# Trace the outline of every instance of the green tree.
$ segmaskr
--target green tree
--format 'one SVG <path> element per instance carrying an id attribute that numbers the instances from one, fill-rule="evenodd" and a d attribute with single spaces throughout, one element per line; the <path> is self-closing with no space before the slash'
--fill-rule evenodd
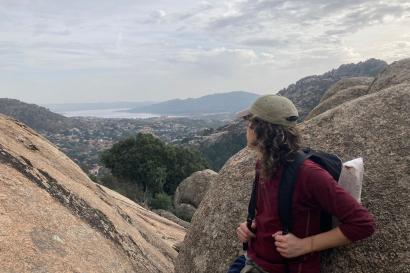
<path id="1" fill-rule="evenodd" d="M 207 164 L 197 151 L 167 144 L 159 139 L 150 134 L 144 134 L 140 133 L 135 136 L 130 137 L 113 145 L 111 149 L 104 151 L 101 155 L 101 160 L 104 165 L 111 170 L 111 173 L 121 181 L 130 181 L 142 187 L 144 194 L 144 203 L 152 196 L 164 192 L 172 196 L 181 181 L 196 171 L 207 168 Z"/>
<path id="2" fill-rule="evenodd" d="M 144 189 L 144 200 L 147 200 L 150 195 L 154 194 L 159 193 L 163 191 L 162 189 L 166 179 L 167 174 L 166 167 L 158 164 L 158 163 L 151 160 L 146 161 L 141 166 L 144 171 L 141 174 L 141 180 L 145 182 L 143 183 Z"/>
<path id="3" fill-rule="evenodd" d="M 114 144 L 112 148 L 102 153 L 101 158 L 102 161 L 105 166 L 110 169 L 113 175 L 121 179 L 135 181 L 143 186 L 143 191 L 146 193 L 155 190 L 161 186 L 154 185 L 157 182 L 161 183 L 161 179 L 158 179 L 155 175 L 156 168 L 164 168 L 164 161 L 161 157 L 161 153 L 165 149 L 165 145 L 159 140 L 150 135 L 144 134 L 139 134 L 135 137 L 132 137 Z"/>
<path id="4" fill-rule="evenodd" d="M 208 165 L 205 159 L 201 156 L 199 152 L 191 148 L 187 148 L 179 146 L 168 146 L 168 158 L 169 158 L 167 167 L 168 169 L 168 174 L 166 183 L 164 185 L 164 191 L 170 195 L 174 194 L 176 189 L 182 180 L 189 176 L 194 172 L 208 168 Z"/>

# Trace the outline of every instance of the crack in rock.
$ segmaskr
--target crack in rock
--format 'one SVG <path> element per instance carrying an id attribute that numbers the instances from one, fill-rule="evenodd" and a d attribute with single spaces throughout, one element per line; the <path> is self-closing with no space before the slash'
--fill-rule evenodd
<path id="1" fill-rule="evenodd" d="M 124 235 L 118 232 L 113 224 L 103 212 L 92 207 L 84 200 L 75 195 L 66 189 L 45 171 L 34 168 L 30 161 L 23 157 L 20 160 L 9 153 L 0 145 L 0 163 L 7 164 L 14 168 L 30 180 L 46 191 L 64 206 L 70 209 L 70 211 L 84 220 L 93 228 L 99 231 L 106 238 L 117 244 L 122 249 L 138 268 L 142 266 L 147 267 L 144 263 L 151 263 L 154 268 L 158 267 L 148 259 L 143 262 L 141 261 L 141 257 L 147 257 L 141 249 L 129 235 Z"/>

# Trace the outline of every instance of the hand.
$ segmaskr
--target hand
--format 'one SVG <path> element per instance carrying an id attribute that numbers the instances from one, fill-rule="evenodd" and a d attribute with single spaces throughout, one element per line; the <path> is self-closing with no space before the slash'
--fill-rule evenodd
<path id="1" fill-rule="evenodd" d="M 255 234 L 250 231 L 247 226 L 247 224 L 248 223 L 244 222 L 240 224 L 236 231 L 237 231 L 237 235 L 240 241 L 240 242 L 244 243 L 249 241 L 250 239 L 255 237 Z M 256 229 L 256 224 L 253 220 L 251 227 L 253 228 L 251 229 Z"/>
<path id="2" fill-rule="evenodd" d="M 281 255 L 282 256 L 286 258 L 291 258 L 300 256 L 308 253 L 309 251 L 309 247 L 306 239 L 301 239 L 290 233 L 285 235 L 282 235 L 282 231 L 279 231 L 272 235 L 275 241 L 275 245 L 277 250 Z"/>

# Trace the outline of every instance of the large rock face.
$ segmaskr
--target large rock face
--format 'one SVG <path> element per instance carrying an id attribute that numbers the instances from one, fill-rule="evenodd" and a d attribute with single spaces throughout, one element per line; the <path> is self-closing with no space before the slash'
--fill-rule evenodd
<path id="1" fill-rule="evenodd" d="M 377 92 L 387 87 L 407 82 L 410 83 L 410 57 L 393 63 L 384 69 L 380 75 L 377 78 L 371 85 L 369 93 Z"/>
<path id="2" fill-rule="evenodd" d="M 0 272 L 123 272 L 173 272 L 173 261 L 177 253 L 172 247 L 183 239 L 185 231 L 182 227 L 143 208 L 126 198 L 106 188 L 93 183 L 73 162 L 45 139 L 16 120 L 0 115 L 0 247 Z"/>
<path id="3" fill-rule="evenodd" d="M 218 175 L 217 173 L 211 170 L 206 170 L 200 171 L 194 173 L 183 181 L 180 184 L 177 188 L 174 197 L 174 206 L 176 210 L 177 214 L 184 214 L 187 218 L 191 219 L 202 200 L 211 183 Z"/>
<path id="4" fill-rule="evenodd" d="M 367 85 L 358 85 L 360 86 L 355 86 L 340 90 L 336 93 L 329 97 L 325 100 L 321 101 L 308 115 L 305 119 L 305 121 L 326 111 L 346 102 L 362 96 L 367 94 L 369 89 Z"/>
<path id="5" fill-rule="evenodd" d="M 410 215 L 410 159 L 408 153 L 410 149 L 410 113 L 410 84 L 401 84 L 347 102 L 323 113 L 300 125 L 305 134 L 304 143 L 311 147 L 339 154 L 344 161 L 360 156 L 364 157 L 365 167 L 364 187 L 362 193 L 362 202 L 376 218 L 378 229 L 374 236 L 359 243 L 334 250 L 323 259 L 323 273 L 402 272 L 410 272 L 410 257 L 408 249 L 410 238 L 408 230 Z M 219 178 L 208 191 L 193 219 L 176 264 L 176 273 L 201 272 L 225 272 L 229 264 L 240 252 L 241 246 L 235 235 L 235 229 L 240 222 L 244 221 L 254 170 L 254 158 L 244 150 L 230 159 L 221 171 Z"/>
<path id="6" fill-rule="evenodd" d="M 364 158 L 365 168 L 364 187 L 362 193 L 362 202 L 375 216 L 378 228 L 375 236 L 356 245 L 333 250 L 332 254 L 324 260 L 323 272 L 346 272 L 347 267 L 350 272 L 410 272 L 410 259 L 408 248 L 410 241 L 410 235 L 406 230 L 410 222 L 410 160 L 408 152 L 410 148 L 410 115 L 408 110 L 410 106 L 410 84 L 402 84 L 388 88 L 377 93 L 361 97 L 322 114 L 304 123 L 303 128 L 306 133 L 305 143 L 314 148 L 330 151 L 340 155 L 344 160 L 360 156 Z"/>
<path id="7" fill-rule="evenodd" d="M 365 86 L 369 87 L 370 85 L 374 80 L 374 78 L 370 77 L 353 77 L 351 78 L 345 78 L 338 81 L 334 84 L 325 92 L 320 101 L 321 102 L 322 102 L 327 99 L 336 94 L 342 90 L 353 87 L 358 86 Z"/>

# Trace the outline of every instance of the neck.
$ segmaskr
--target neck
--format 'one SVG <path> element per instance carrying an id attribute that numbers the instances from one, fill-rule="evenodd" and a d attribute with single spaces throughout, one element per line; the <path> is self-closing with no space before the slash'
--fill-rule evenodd
<path id="1" fill-rule="evenodd" d="M 260 151 L 257 147 L 251 146 L 247 146 L 247 148 L 253 152 L 257 158 L 258 160 L 262 160 L 263 159 L 263 155 L 262 151 Z"/>

